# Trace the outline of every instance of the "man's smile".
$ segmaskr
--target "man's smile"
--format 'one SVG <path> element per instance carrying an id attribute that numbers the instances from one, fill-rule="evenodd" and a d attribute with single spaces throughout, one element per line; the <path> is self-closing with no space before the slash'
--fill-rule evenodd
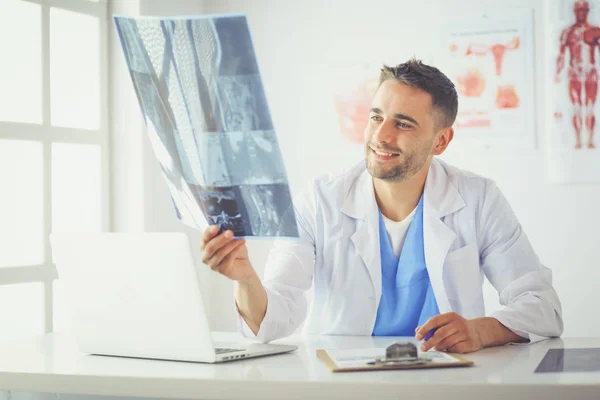
<path id="1" fill-rule="evenodd" d="M 395 158 L 399 156 L 399 154 L 395 153 L 389 153 L 391 152 L 377 150 L 371 147 L 370 146 L 371 151 L 374 155 L 376 159 L 384 161 L 390 160 Z"/>

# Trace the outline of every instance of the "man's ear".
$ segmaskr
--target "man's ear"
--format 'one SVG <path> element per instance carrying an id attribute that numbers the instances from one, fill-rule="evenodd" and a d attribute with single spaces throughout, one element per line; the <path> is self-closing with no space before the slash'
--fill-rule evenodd
<path id="1" fill-rule="evenodd" d="M 442 128 L 444 129 L 437 133 L 438 137 L 437 139 L 437 143 L 433 149 L 432 154 L 435 155 L 441 155 L 446 149 L 452 140 L 454 135 L 454 131 L 452 127 Z"/>

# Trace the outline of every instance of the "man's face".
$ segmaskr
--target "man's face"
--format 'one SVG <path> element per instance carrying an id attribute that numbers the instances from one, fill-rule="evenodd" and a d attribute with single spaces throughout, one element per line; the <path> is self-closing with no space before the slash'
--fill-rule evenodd
<path id="1" fill-rule="evenodd" d="M 369 117 L 369 121 L 365 130 L 365 148 L 367 169 L 374 178 L 391 181 L 402 181 L 415 175 L 425 165 L 432 153 L 436 139 L 435 117 L 433 112 L 431 95 L 424 91 L 406 85 L 394 80 L 385 80 L 378 89 L 373 99 Z"/>
<path id="2" fill-rule="evenodd" d="M 589 11 L 589 6 L 587 2 L 588 1 L 577 1 L 574 5 L 574 12 L 576 17 L 576 21 L 580 23 L 588 21 L 587 20 L 587 19 Z"/>

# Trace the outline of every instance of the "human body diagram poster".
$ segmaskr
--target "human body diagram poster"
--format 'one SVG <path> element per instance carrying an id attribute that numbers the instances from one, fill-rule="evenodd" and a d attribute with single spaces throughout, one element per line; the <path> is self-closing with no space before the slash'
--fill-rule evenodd
<path id="1" fill-rule="evenodd" d="M 201 229 L 209 225 L 218 225 L 222 230 L 231 229 L 237 237 L 298 237 L 298 231 L 284 164 L 271 118 L 246 19 L 242 14 L 192 18 L 139 18 L 115 17 L 115 24 L 142 112 L 145 118 L 151 143 L 164 175 L 178 218 L 186 224 Z"/>
<path id="2" fill-rule="evenodd" d="M 547 7 L 547 74 L 548 78 L 546 88 L 549 95 L 547 105 L 546 166 L 547 178 L 550 183 L 583 183 L 600 181 L 600 154 L 597 130 L 599 108 L 597 99 L 600 56 L 600 1 L 583 1 L 563 0 L 549 3 Z"/>
<path id="3" fill-rule="evenodd" d="M 457 118 L 454 126 L 456 133 L 462 137 L 471 137 L 490 146 L 508 144 L 531 148 L 535 146 L 534 123 L 535 119 L 534 104 L 533 37 L 532 33 L 533 15 L 531 9 L 511 9 L 510 12 L 493 13 L 459 17 L 442 26 L 443 36 L 442 47 L 439 56 L 440 69 L 446 73 L 456 86 L 459 97 L 459 108 Z"/>

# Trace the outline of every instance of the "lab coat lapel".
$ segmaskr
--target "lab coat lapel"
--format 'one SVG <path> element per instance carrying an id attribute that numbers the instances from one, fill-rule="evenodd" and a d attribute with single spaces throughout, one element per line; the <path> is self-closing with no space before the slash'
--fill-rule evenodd
<path id="1" fill-rule="evenodd" d="M 381 295 L 382 287 L 381 276 L 381 260 L 378 229 L 379 219 L 378 209 L 374 193 L 372 178 L 368 172 L 363 167 L 361 175 L 349 177 L 346 182 L 345 187 L 347 195 L 341 210 L 341 212 L 356 220 L 355 221 L 355 230 L 350 237 L 357 253 L 362 259 L 371 279 L 375 294 L 375 299 L 378 305 Z"/>
<path id="2" fill-rule="evenodd" d="M 466 205 L 457 188 L 449 178 L 446 171 L 441 163 L 434 159 L 430 167 L 424 191 L 423 230 L 425 259 L 432 287 L 441 313 L 449 312 L 451 309 L 445 289 L 442 277 L 445 258 L 456 237 L 456 233 L 446 226 L 442 218 L 459 210 Z"/>

